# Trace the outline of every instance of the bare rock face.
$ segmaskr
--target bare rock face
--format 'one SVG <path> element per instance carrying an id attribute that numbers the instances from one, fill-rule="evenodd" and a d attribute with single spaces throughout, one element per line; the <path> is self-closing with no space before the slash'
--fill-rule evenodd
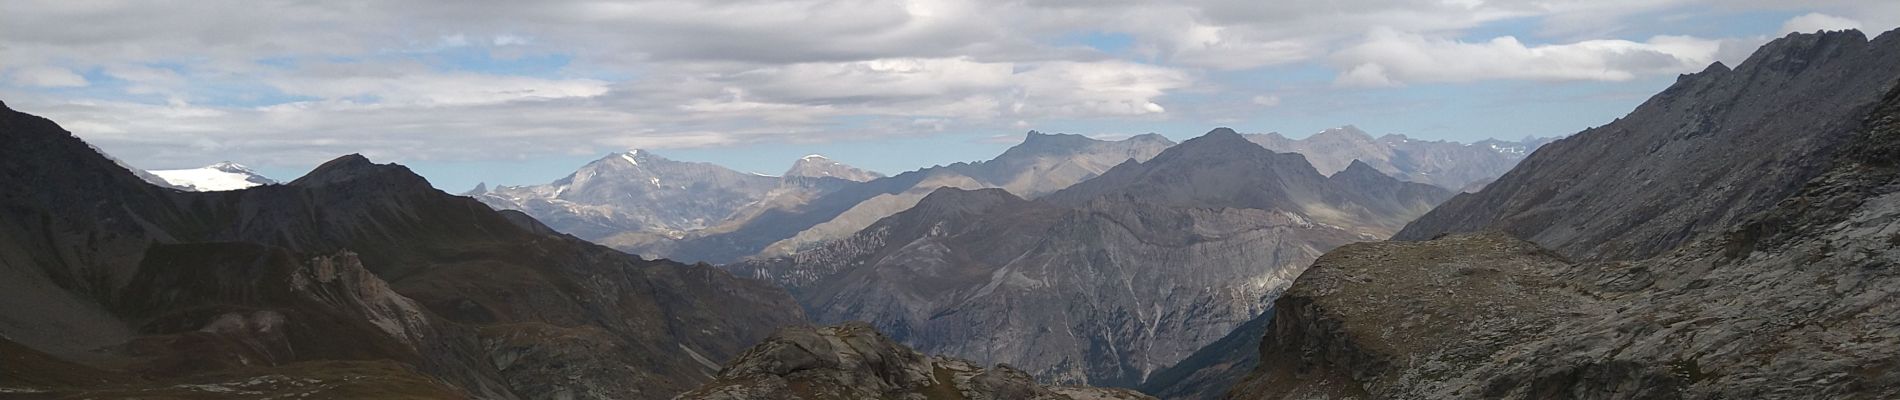
<path id="1" fill-rule="evenodd" d="M 1153 399 L 1132 391 L 1083 387 L 1049 387 L 1039 384 L 1027 374 L 1005 365 L 984 368 L 965 360 L 925 355 L 902 345 L 878 332 L 868 324 L 853 322 L 831 327 L 807 327 L 787 328 L 736 358 L 723 369 L 716 380 L 704 387 L 682 395 L 678 399 L 707 400 L 801 399 L 919 399 L 1018 400 Z"/>
<path id="2" fill-rule="evenodd" d="M 1514 169 L 1476 193 L 1459 196 L 1417 220 L 1394 238 L 1402 240 L 1423 240 L 1447 233 L 1501 230 L 1580 260 L 1633 260 L 1656 255 L 1708 233 L 1722 231 L 1784 199 L 1827 168 L 1840 145 L 1860 127 L 1861 119 L 1900 78 L 1900 34 L 1890 32 L 1869 42 L 1858 30 L 1792 35 L 1769 43 L 1734 70 L 1718 63 L 1699 73 L 1687 75 L 1622 119 L 1544 146 Z"/>
<path id="3" fill-rule="evenodd" d="M 1830 164 L 1772 207 L 1737 220 L 1730 228 L 1641 261 L 1575 262 L 1500 233 L 1460 234 L 1422 242 L 1390 242 L 1347 246 L 1325 255 L 1276 302 L 1272 328 L 1262 339 L 1260 367 L 1228 394 L 1235 399 L 1328 398 L 1892 398 L 1900 396 L 1900 378 L 1890 349 L 1900 346 L 1900 306 L 1891 290 L 1900 280 L 1900 156 L 1900 89 L 1886 93 L 1829 157 Z M 1793 40 L 1825 44 L 1830 38 L 1797 37 Z M 1756 59 L 1788 60 L 1759 52 Z M 1802 54 L 1827 54 L 1826 46 Z"/>
<path id="4" fill-rule="evenodd" d="M 794 255 L 728 265 L 730 271 L 776 282 L 788 288 L 817 322 L 862 320 L 923 351 L 1015 366 L 1047 382 L 1133 387 L 1159 368 L 1171 365 L 1266 310 L 1265 305 L 1320 253 L 1342 244 L 1382 238 L 1450 193 L 1428 185 L 1402 182 L 1362 167 L 1330 177 L 1319 174 L 1298 155 L 1272 153 L 1224 129 L 1170 148 L 1145 163 L 1128 161 L 1099 176 L 1033 201 L 1000 189 L 939 189 L 908 210 L 883 219 L 849 237 Z"/>
<path id="5" fill-rule="evenodd" d="M 359 155 L 340 157 L 287 184 L 223 192 L 186 192 L 151 186 L 47 120 L 0 108 L 0 182 L 40 190 L 0 192 L 0 336 L 24 349 L 21 358 L 39 354 L 125 380 L 62 380 L 30 390 L 80 397 L 203 397 L 299 394 L 291 386 L 355 387 L 332 397 L 363 397 L 385 384 L 392 394 L 439 398 L 668 398 L 710 379 L 718 363 L 803 315 L 784 291 L 709 267 L 645 260 L 553 232 L 522 214 L 497 212 L 471 199 L 441 193 L 403 166 L 373 163 Z M 379 372 L 388 380 L 361 378 Z"/>

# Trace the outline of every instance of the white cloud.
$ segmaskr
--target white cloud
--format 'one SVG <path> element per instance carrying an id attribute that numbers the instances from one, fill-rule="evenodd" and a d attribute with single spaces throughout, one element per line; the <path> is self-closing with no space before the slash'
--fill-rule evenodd
<path id="1" fill-rule="evenodd" d="M 1693 72 L 1714 61 L 1721 47 L 1721 41 L 1677 36 L 1657 36 L 1645 42 L 1621 40 L 1592 40 L 1561 44 L 1527 45 L 1508 35 L 1483 42 L 1466 42 L 1376 28 L 1362 41 L 1332 55 L 1332 62 L 1344 69 L 1335 82 L 1350 86 L 1386 86 L 1430 82 L 1468 82 L 1493 79 L 1622 81 L 1648 74 Z"/>
<path id="2" fill-rule="evenodd" d="M 376 106 L 458 106 L 494 104 L 518 101 L 600 96 L 608 91 L 608 82 L 590 79 L 548 79 L 514 76 L 502 76 L 472 73 L 417 73 L 388 76 L 357 76 L 321 78 L 295 77 L 275 81 L 269 83 L 287 94 L 314 97 L 335 101 L 353 101 L 358 98 L 371 98 Z"/>
<path id="3" fill-rule="evenodd" d="M 508 34 L 504 34 L 502 35 L 498 35 L 493 38 L 492 43 L 495 46 L 511 46 L 526 45 L 531 43 L 530 39 L 524 37 Z"/>
<path id="4" fill-rule="evenodd" d="M 13 85 L 50 88 L 61 87 L 82 87 L 90 85 L 88 80 L 82 76 L 64 68 L 49 66 L 29 66 L 31 67 L 15 68 L 7 72 L 9 80 Z"/>
<path id="5" fill-rule="evenodd" d="M 1129 1 L 879 0 L 449 2 L 274 2 L 211 0 L 185 2 L 28 0 L 9 3 L 0 20 L 0 56 L 9 104 L 40 110 L 139 163 L 204 156 L 178 143 L 195 143 L 284 163 L 312 162 L 355 151 L 440 159 L 494 159 L 532 153 L 587 153 L 590 146 L 663 148 L 1022 128 L 1070 119 L 1230 118 L 1280 103 L 1279 95 L 1298 94 L 1303 105 L 1323 103 L 1308 92 L 1234 93 L 1236 70 L 1310 62 L 1334 68 L 1338 85 L 1379 86 L 1495 79 L 1616 80 L 1691 70 L 1753 47 L 1706 39 L 1660 36 L 1643 41 L 1612 40 L 1632 15 L 1696 7 L 1744 10 L 1788 7 L 1770 0 L 1354 0 L 1317 3 L 1246 0 Z M 1812 14 L 1789 21 L 1790 28 L 1841 27 L 1840 14 L 1874 26 L 1900 19 L 1894 2 L 1816 0 Z M 1461 42 L 1470 29 L 1504 21 L 1539 21 L 1538 38 Z M 23 87 L 123 84 L 124 97 L 94 87 L 79 97 Z M 1109 34 L 1127 46 L 1100 50 L 1072 39 L 1079 33 Z M 571 60 L 564 65 L 513 68 L 512 61 Z M 98 71 L 111 79 L 88 80 L 73 71 Z"/>
<path id="6" fill-rule="evenodd" d="M 1863 25 L 1857 20 L 1818 13 L 1810 13 L 1792 18 L 1784 23 L 1781 28 L 1782 33 L 1798 32 L 1803 33 L 1810 33 L 1823 30 L 1835 30 L 1860 29 Z"/>

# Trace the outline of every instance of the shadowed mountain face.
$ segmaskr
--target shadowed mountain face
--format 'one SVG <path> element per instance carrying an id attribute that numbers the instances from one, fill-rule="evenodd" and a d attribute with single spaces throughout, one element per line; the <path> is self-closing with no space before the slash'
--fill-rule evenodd
<path id="1" fill-rule="evenodd" d="M 1445 141 L 1414 140 L 1403 135 L 1387 135 L 1375 138 L 1352 125 L 1323 131 L 1304 139 L 1294 140 L 1275 133 L 1245 135 L 1250 141 L 1277 152 L 1290 152 L 1305 155 L 1322 174 L 1332 174 L 1345 169 L 1356 161 L 1388 175 L 1407 181 L 1431 184 L 1447 189 L 1458 190 L 1478 182 L 1491 180 L 1508 171 L 1531 152 L 1556 139 L 1552 138 L 1526 138 L 1520 141 L 1485 140 L 1470 144 Z"/>
<path id="2" fill-rule="evenodd" d="M 1130 390 L 1083 387 L 1044 386 L 1023 372 L 1004 364 L 985 368 L 971 361 L 939 356 L 928 356 L 900 344 L 861 322 L 851 322 L 832 327 L 800 327 L 786 328 L 738 357 L 724 368 L 714 382 L 681 396 L 682 400 L 853 399 L 911 399 L 1080 400 L 1136 400 L 1152 398 Z"/>
<path id="3" fill-rule="evenodd" d="M 1719 232 L 1789 196 L 1828 166 L 1836 150 L 1860 125 L 1861 119 L 1900 76 L 1900 35 L 1888 34 L 1870 42 L 1858 31 L 1790 35 L 1766 45 L 1733 71 L 1717 63 L 1701 73 L 1687 75 L 1622 119 L 1547 145 L 1479 193 L 1459 196 L 1408 226 L 1396 239 L 1423 240 L 1447 233 L 1500 230 L 1552 249 L 1573 259 L 1611 260 L 1638 259 L 1659 254 L 1706 233 Z"/>
<path id="4" fill-rule="evenodd" d="M 795 254 L 851 235 L 885 217 L 909 208 L 941 186 L 966 189 L 1001 188 L 1022 197 L 1037 197 L 1096 176 L 1127 160 L 1147 160 L 1175 143 L 1159 135 L 1148 134 L 1117 141 L 1097 140 L 1078 135 L 1030 133 L 1023 142 L 990 161 L 934 167 L 841 187 L 835 191 L 795 201 L 779 202 L 751 209 L 716 227 L 695 232 L 675 240 L 658 240 L 620 248 L 640 254 L 681 259 L 725 263 L 757 256 L 779 256 Z"/>
<path id="5" fill-rule="evenodd" d="M 117 392 L 195 382 L 231 388 L 267 375 L 338 383 L 381 370 L 413 368 L 420 376 L 364 381 L 388 391 L 453 392 L 485 398 L 550 398 L 565 397 L 667 398 L 707 380 L 717 364 L 800 315 L 782 291 L 710 268 L 644 260 L 549 231 L 525 215 L 496 212 L 473 200 L 441 193 L 405 168 L 346 155 L 290 183 L 229 192 L 191 193 L 151 186 L 45 119 L 0 108 L 0 180 L 42 189 L 0 193 L 0 334 L 22 346 L 8 348 L 8 357 L 52 357 L 128 374 L 128 379 L 94 382 L 62 382 L 16 389 L 68 394 Z"/>
<path id="6" fill-rule="evenodd" d="M 1793 35 L 1768 44 L 1734 71 L 1718 68 L 1686 77 L 1617 124 L 1584 132 L 1549 146 L 1479 195 L 1466 195 L 1434 212 L 1436 225 L 1411 226 L 1484 226 L 1496 223 L 1503 231 L 1448 235 L 1425 241 L 1354 244 L 1325 254 L 1275 303 L 1271 324 L 1261 339 L 1259 367 L 1227 394 L 1233 399 L 1420 398 L 1895 398 L 1900 384 L 1890 349 L 1900 345 L 1900 310 L 1891 291 L 1900 275 L 1900 148 L 1900 92 L 1892 84 L 1900 54 L 1900 33 L 1889 32 L 1870 42 L 1856 31 Z M 1587 258 L 1648 258 L 1620 262 L 1574 261 L 1521 238 L 1524 224 L 1543 220 L 1468 213 L 1498 197 L 1515 210 L 1565 210 L 1612 222 L 1651 216 L 1624 235 L 1525 235 Z M 1692 190 L 1682 198 L 1660 195 L 1629 199 L 1615 185 L 1589 196 L 1525 181 L 1531 177 L 1569 177 L 1572 185 L 1599 184 L 1596 178 L 1546 172 L 1544 168 L 1596 165 L 1608 176 L 1633 173 L 1625 167 L 1710 172 L 1696 185 L 1670 187 L 1674 175 L 1649 175 L 1661 189 Z M 1634 160 L 1592 146 L 1616 143 L 1646 144 L 1669 156 Z M 1648 202 L 1682 200 L 1661 210 Z M 1684 232 L 1682 236 L 1642 236 L 1653 232 Z M 1632 237 L 1662 241 L 1635 246 Z M 1865 90 L 1887 90 L 1865 100 Z M 1468 225 L 1448 217 L 1477 218 Z M 1787 147 L 1764 146 L 1768 137 Z M 1731 206 L 1755 210 L 1739 216 Z"/>
<path id="7" fill-rule="evenodd" d="M 791 256 L 728 265 L 736 273 L 772 280 L 788 287 L 818 322 L 862 320 L 923 351 L 1012 365 L 1051 382 L 1133 387 L 1158 368 L 1172 364 L 1263 311 L 1263 306 L 1318 254 L 1345 243 L 1381 239 L 1450 194 L 1430 185 L 1399 182 L 1361 165 L 1327 178 L 1295 154 L 1273 153 L 1224 128 L 1166 150 L 1146 162 L 1127 161 L 1096 177 L 1036 200 L 1026 200 L 1000 189 L 937 189 L 911 209 L 890 216 L 849 237 Z"/>

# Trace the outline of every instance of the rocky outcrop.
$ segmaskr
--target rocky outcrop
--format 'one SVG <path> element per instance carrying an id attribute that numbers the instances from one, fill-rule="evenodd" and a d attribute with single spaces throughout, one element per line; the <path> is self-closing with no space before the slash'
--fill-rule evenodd
<path id="1" fill-rule="evenodd" d="M 1230 393 L 1230 398 L 1889 398 L 1900 396 L 1900 379 L 1890 347 L 1900 346 L 1900 311 L 1890 290 L 1900 279 L 1900 187 L 1900 90 L 1888 92 L 1857 122 L 1820 171 L 1774 205 L 1733 222 L 1731 227 L 1641 261 L 1577 262 L 1501 233 L 1459 234 L 1428 241 L 1350 245 L 1325 255 L 1276 302 L 1273 324 L 1260 349 L 1261 366 Z M 1818 44 L 1841 39 L 1797 35 L 1784 41 Z M 1795 53 L 1831 55 L 1830 45 Z M 1755 59 L 1788 61 L 1785 55 L 1757 54 Z M 1763 50 L 1791 50 L 1786 42 Z"/>
<path id="2" fill-rule="evenodd" d="M 714 382 L 677 398 L 684 400 L 824 399 L 893 399 L 1046 400 L 1121 399 L 1134 400 L 1151 398 L 1129 390 L 1080 387 L 1050 387 L 1039 384 L 1026 373 L 1004 365 L 983 368 L 969 361 L 937 356 L 928 356 L 900 344 L 863 323 L 847 323 L 832 327 L 809 327 L 787 328 L 736 358 L 724 368 Z"/>
<path id="3" fill-rule="evenodd" d="M 909 210 L 890 216 L 849 237 L 795 255 L 728 265 L 735 273 L 774 281 L 790 289 L 816 322 L 862 320 L 923 351 L 1011 365 L 1049 382 L 1134 387 L 1155 370 L 1171 365 L 1264 311 L 1264 305 L 1318 254 L 1344 243 L 1381 239 L 1449 193 L 1428 185 L 1405 183 L 1381 175 L 1337 174 L 1335 179 L 1318 174 L 1300 155 L 1272 153 L 1224 129 L 1170 148 L 1146 162 L 1127 161 L 1100 176 L 1033 201 L 999 189 L 938 189 Z"/>
<path id="4" fill-rule="evenodd" d="M 1274 133 L 1245 135 L 1250 141 L 1277 152 L 1290 152 L 1305 155 L 1322 174 L 1333 174 L 1344 170 L 1355 162 L 1364 163 L 1382 173 L 1402 180 L 1429 184 L 1455 190 L 1469 186 L 1474 182 L 1493 179 L 1508 171 L 1531 152 L 1556 138 L 1526 138 L 1519 141 L 1485 140 L 1469 144 L 1455 142 L 1417 140 L 1401 135 L 1387 135 L 1375 138 L 1353 125 L 1325 130 L 1303 139 L 1296 140 Z"/>
<path id="5" fill-rule="evenodd" d="M 1024 198 L 1048 194 L 1100 174 L 1128 160 L 1144 161 L 1174 144 L 1160 135 L 1148 134 L 1117 141 L 1097 140 L 1078 135 L 1031 132 L 1023 142 L 989 161 L 932 167 L 848 186 L 798 202 L 784 202 L 753 210 L 720 226 L 672 239 L 649 240 L 625 249 L 640 254 L 727 264 L 744 259 L 793 255 L 851 235 L 888 216 L 911 207 L 938 188 L 951 187 L 966 189 L 1002 188 Z"/>
<path id="6" fill-rule="evenodd" d="M 1580 260 L 1632 260 L 1657 255 L 1702 235 L 1722 231 L 1788 197 L 1825 168 L 1879 98 L 1900 79 L 1900 34 L 1890 32 L 1870 41 L 1858 31 L 1793 34 L 1769 43 L 1733 70 L 1718 63 L 1699 73 L 1686 75 L 1622 119 L 1547 145 L 1478 193 L 1459 196 L 1408 226 L 1396 239 L 1422 240 L 1448 233 L 1500 230 Z"/>
<path id="7" fill-rule="evenodd" d="M 381 369 L 386 364 L 414 370 L 408 374 L 482 398 L 668 398 L 709 379 L 717 364 L 781 326 L 803 319 L 784 291 L 709 267 L 645 260 L 550 231 L 521 214 L 498 213 L 473 200 L 440 192 L 406 168 L 351 155 L 328 162 L 292 183 L 225 192 L 191 193 L 150 186 L 47 120 L 0 108 L 0 181 L 38 189 L 0 194 L 0 336 L 55 358 L 131 375 L 130 387 L 211 380 L 277 369 L 325 386 L 346 375 L 327 374 L 324 367 Z M 118 390 L 117 382 L 90 386 L 73 383 L 60 391 Z"/>

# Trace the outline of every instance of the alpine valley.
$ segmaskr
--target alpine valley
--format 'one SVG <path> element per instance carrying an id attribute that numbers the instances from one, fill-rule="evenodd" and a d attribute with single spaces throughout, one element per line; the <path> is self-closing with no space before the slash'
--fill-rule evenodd
<path id="1" fill-rule="evenodd" d="M 1429 36 L 1385 27 L 1423 18 L 1457 32 L 1526 18 L 1548 26 L 1536 39 L 1621 29 L 1613 15 L 1558 2 L 1499 9 L 1491 2 L 1439 2 L 1470 10 L 1470 22 L 1394 5 L 1356 46 L 1307 55 L 1335 39 L 1246 44 L 1247 36 L 1321 29 L 1359 5 L 1341 3 L 1282 29 L 1218 23 L 1280 13 L 1312 15 L 1311 7 L 1204 9 L 1167 40 L 1118 31 L 1070 32 L 1033 21 L 1083 26 L 1103 4 L 965 6 L 955 2 L 909 2 L 894 23 L 877 4 L 773 5 L 769 17 L 739 12 L 757 4 L 639 6 L 605 2 L 542 10 L 498 13 L 489 3 L 432 11 L 420 0 L 395 17 L 376 5 L 290 7 L 278 16 L 325 27 L 358 17 L 387 18 L 430 39 L 378 41 L 373 57 L 341 51 L 221 63 L 207 90 L 248 92 L 204 110 L 176 91 L 240 38 L 208 30 L 191 47 L 112 47 L 118 56 L 177 51 L 180 62 L 12 66 L 14 57 L 84 59 L 81 48 L 14 47 L 23 22 L 0 15 L 0 94 L 27 93 L 0 107 L 0 235 L 0 398 L 42 399 L 957 400 L 1574 399 L 1900 399 L 1900 31 L 1806 30 L 1885 21 L 1874 15 L 1793 17 L 1772 36 L 1720 39 L 1670 35 L 1551 44 Z M 1108 115 L 1103 121 L 1046 126 L 1139 126 L 1267 108 L 1329 116 L 1363 114 L 1368 127 L 1456 118 L 1394 114 L 1421 101 L 1388 93 L 1472 94 L 1455 107 L 1510 109 L 1518 98 L 1566 101 L 1628 114 L 1566 136 L 1452 142 L 1435 126 L 1376 136 L 1350 124 L 1297 137 L 1224 128 L 1265 118 L 1209 117 L 1188 130 L 1133 134 L 1040 132 L 946 145 L 951 114 L 1018 133 L 1043 118 Z M 455 140 L 493 141 L 571 157 L 528 178 L 485 170 L 474 189 L 450 194 L 429 179 L 468 187 L 455 152 L 425 146 L 442 126 L 465 128 Z M 882 128 L 932 131 L 903 139 L 986 160 L 877 172 L 892 159 L 795 155 Z M 189 124 L 132 132 L 113 125 L 136 117 L 238 127 L 312 127 L 272 143 L 228 143 Z M 265 151 L 195 169 L 226 147 L 335 149 L 339 137 L 361 139 L 365 155 L 323 151 L 294 179 Z M 537 45 L 575 39 L 566 26 L 597 20 L 625 22 L 629 31 L 584 38 L 651 45 L 543 55 Z M 302 74 L 356 74 L 366 59 L 439 77 L 306 83 Z M 461 20 L 508 13 L 499 33 L 437 33 L 435 12 Z M 693 89 L 724 93 L 724 101 L 691 100 L 632 118 L 608 109 L 660 102 Z M 164 100 L 165 107 L 46 99 L 117 91 Z M 1278 95 L 1229 96 L 1266 86 L 1290 98 L 1325 90 L 1331 102 L 1283 105 Z M 149 29 L 141 24 L 91 23 L 80 42 Z M 122 152 L 157 139 L 188 141 L 195 154 Z M 828 65 L 889 52 L 887 38 L 931 55 Z M 941 24 L 968 8 L 997 15 L 980 29 Z M 414 116 L 471 109 L 481 118 L 415 126 Z M 675 83 L 574 78 L 592 73 L 670 76 Z M 1174 8 L 1127 10 L 1121 22 L 1165 21 Z M 1317 85 L 1272 74 L 1305 77 L 1308 65 L 1342 69 Z M 1035 39 L 987 41 L 1016 25 L 1035 25 Z M 159 14 L 88 3 L 62 12 Z M 1708 22 L 1661 7 L 1656 19 L 1686 26 Z M 868 36 L 811 49 L 830 29 Z M 1603 82 L 1646 87 L 1636 96 L 1593 89 Z M 790 33 L 770 30 L 779 19 L 821 25 Z M 357 31 L 320 35 L 343 49 Z M 732 30 L 772 31 L 769 46 Z M 326 120 L 311 110 L 347 110 L 348 120 Z M 1020 6 L 1040 10 L 1035 18 L 1006 18 Z M 1496 115 L 1502 127 L 1541 117 Z M 303 26 L 274 19 L 255 22 L 278 30 Z M 1494 89 L 1554 92 L 1492 97 Z M 255 48 L 292 46 L 273 35 Z M 862 13 L 823 20 L 836 7 Z M 86 107 L 120 107 L 108 119 Z M 1767 13 L 1737 2 L 1734 14 Z M 745 172 L 762 162 L 779 175 Z M 958 96 L 949 106 L 919 99 Z"/>

